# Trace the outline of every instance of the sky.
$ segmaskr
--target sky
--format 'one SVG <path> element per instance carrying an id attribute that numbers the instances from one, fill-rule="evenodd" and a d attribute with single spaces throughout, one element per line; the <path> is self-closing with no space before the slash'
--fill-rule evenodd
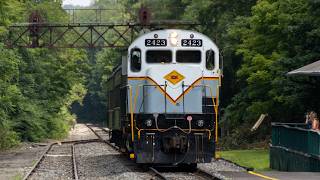
<path id="1" fill-rule="evenodd" d="M 93 0 L 63 0 L 63 5 L 67 5 L 70 4 L 68 5 L 81 6 L 89 6 L 92 1 Z"/>

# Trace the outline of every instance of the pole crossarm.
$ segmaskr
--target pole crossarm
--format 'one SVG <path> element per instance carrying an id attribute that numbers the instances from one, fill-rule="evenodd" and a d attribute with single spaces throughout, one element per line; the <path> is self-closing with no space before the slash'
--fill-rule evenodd
<path id="1" fill-rule="evenodd" d="M 133 41 L 133 40 L 144 32 L 152 30 L 172 28 L 189 29 L 197 30 L 197 28 L 201 24 L 187 21 L 159 21 L 155 22 L 151 22 L 147 25 L 138 23 L 75 23 L 59 24 L 37 23 L 29 23 L 15 24 L 9 27 L 9 31 L 6 43 L 6 47 L 11 48 L 23 47 L 26 48 L 101 48 L 105 47 L 114 48 L 127 48 Z"/>

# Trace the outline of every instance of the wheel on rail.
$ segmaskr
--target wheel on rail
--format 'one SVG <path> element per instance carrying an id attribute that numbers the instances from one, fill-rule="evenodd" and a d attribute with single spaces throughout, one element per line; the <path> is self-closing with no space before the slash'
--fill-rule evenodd
<path id="1" fill-rule="evenodd" d="M 178 167 L 182 169 L 183 171 L 194 172 L 197 170 L 197 163 L 185 164 L 187 163 L 181 163 L 183 164 L 179 164 Z"/>
<path id="2" fill-rule="evenodd" d="M 139 167 L 145 172 L 149 171 L 150 169 L 149 170 L 150 164 L 138 164 Z"/>

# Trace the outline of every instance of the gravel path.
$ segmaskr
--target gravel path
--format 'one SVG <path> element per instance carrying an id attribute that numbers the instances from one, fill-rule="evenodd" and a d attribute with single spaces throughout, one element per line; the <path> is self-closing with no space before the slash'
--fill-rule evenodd
<path id="1" fill-rule="evenodd" d="M 35 172 L 31 175 L 30 179 L 73 179 L 73 174 L 72 169 L 73 171 L 72 160 L 72 145 L 70 144 L 64 144 L 60 145 L 54 145 L 51 149 L 45 156 L 44 160 L 40 163 L 39 167 L 36 168 Z"/>
<path id="2" fill-rule="evenodd" d="M 93 139 L 97 138 L 93 132 L 88 128 L 87 127 L 85 124 L 76 124 L 74 129 L 72 129 L 69 133 L 69 134 L 68 138 L 64 139 L 64 141 L 77 140 L 82 140 Z"/>
<path id="3" fill-rule="evenodd" d="M 75 149 L 77 165 L 78 169 L 79 179 L 126 179 L 130 180 L 135 179 L 154 179 L 152 175 L 148 173 L 144 172 L 133 162 L 129 160 L 123 155 L 116 151 L 108 145 L 103 143 L 89 143 L 87 144 L 80 144 L 76 145 L 76 149 Z"/>
<path id="4" fill-rule="evenodd" d="M 0 152 L 0 180 L 17 179 L 21 179 L 28 171 L 36 161 L 42 154 L 43 152 L 46 148 L 46 146 L 38 145 L 34 143 L 23 143 L 21 146 L 15 149 L 7 150 L 9 151 Z"/>

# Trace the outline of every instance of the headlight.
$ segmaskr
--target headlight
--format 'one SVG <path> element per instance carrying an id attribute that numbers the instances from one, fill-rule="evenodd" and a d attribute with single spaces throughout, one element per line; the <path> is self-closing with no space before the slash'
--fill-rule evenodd
<path id="1" fill-rule="evenodd" d="M 151 127 L 152 125 L 152 120 L 151 119 L 147 119 L 145 122 L 145 124 L 147 127 Z"/>
<path id="2" fill-rule="evenodd" d="M 170 44 L 173 46 L 177 46 L 178 42 L 178 33 L 174 31 L 169 34 Z"/>
<path id="3" fill-rule="evenodd" d="M 204 123 L 204 120 L 197 120 L 197 126 L 199 127 L 203 127 Z"/>
<path id="4" fill-rule="evenodd" d="M 175 38 L 170 38 L 170 42 L 172 46 L 177 46 L 178 40 Z"/>
<path id="5" fill-rule="evenodd" d="M 170 33 L 170 37 L 175 38 L 179 35 L 178 34 L 176 31 L 174 31 Z"/>

